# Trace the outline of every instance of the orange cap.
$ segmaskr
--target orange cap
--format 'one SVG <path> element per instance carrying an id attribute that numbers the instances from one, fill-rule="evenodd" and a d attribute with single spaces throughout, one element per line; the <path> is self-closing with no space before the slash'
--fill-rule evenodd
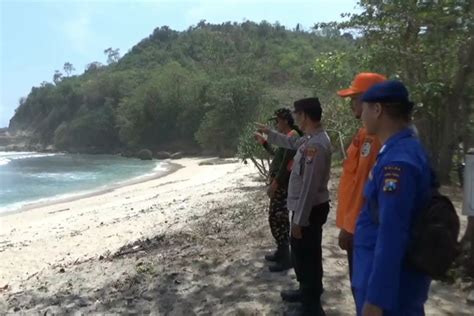
<path id="1" fill-rule="evenodd" d="M 341 90 L 336 93 L 342 97 L 349 97 L 353 95 L 366 92 L 370 88 L 374 85 L 381 82 L 382 82 L 388 79 L 384 76 L 377 73 L 359 73 L 354 79 L 351 84 L 350 88 Z"/>

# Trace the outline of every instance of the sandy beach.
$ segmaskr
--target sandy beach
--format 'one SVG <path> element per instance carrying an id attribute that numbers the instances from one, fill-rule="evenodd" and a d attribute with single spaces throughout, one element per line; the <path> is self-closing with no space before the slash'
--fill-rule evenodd
<path id="1" fill-rule="evenodd" d="M 254 167 L 232 160 L 187 158 L 175 161 L 181 167 L 163 177 L 144 180 L 97 194 L 39 206 L 0 217 L 0 314 L 13 313 L 52 315 L 107 313 L 117 314 L 188 315 L 282 315 L 284 311 L 295 307 L 280 301 L 279 290 L 297 285 L 293 271 L 274 274 L 269 272 L 263 257 L 273 246 L 267 222 L 268 199 L 265 194 L 265 187 Z M 328 315 L 355 315 L 348 281 L 345 254 L 338 248 L 334 201 L 324 233 L 325 292 L 323 300 Z M 466 303 L 469 284 L 449 284 L 435 282 L 426 309 L 427 315 L 471 315 L 474 308 Z M 333 200 L 338 180 L 337 171 L 331 181 Z"/>

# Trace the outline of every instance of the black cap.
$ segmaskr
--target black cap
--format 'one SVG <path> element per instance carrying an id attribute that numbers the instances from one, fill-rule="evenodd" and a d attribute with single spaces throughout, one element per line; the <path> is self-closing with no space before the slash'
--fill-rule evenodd
<path id="1" fill-rule="evenodd" d="M 286 108 L 278 108 L 274 113 L 274 119 L 279 118 L 288 120 L 292 119 L 292 114 L 290 109 Z"/>
<path id="2" fill-rule="evenodd" d="M 321 120 L 322 112 L 322 108 L 319 99 L 315 97 L 310 97 L 312 98 L 305 98 L 298 100 L 294 102 L 294 112 L 302 112 L 308 115 L 311 119 L 316 120 Z"/>

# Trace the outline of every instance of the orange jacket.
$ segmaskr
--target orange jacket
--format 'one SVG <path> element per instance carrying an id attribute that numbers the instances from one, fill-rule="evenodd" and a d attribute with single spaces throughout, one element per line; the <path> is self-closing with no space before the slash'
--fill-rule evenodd
<path id="1" fill-rule="evenodd" d="M 365 128 L 360 128 L 354 137 L 347 151 L 347 158 L 344 162 L 343 167 L 343 171 L 340 180 L 338 192 L 338 202 L 336 222 L 336 226 L 351 233 L 354 233 L 356 222 L 364 202 L 363 192 L 366 181 L 379 153 L 381 146 L 380 142 L 376 136 L 368 135 Z"/>

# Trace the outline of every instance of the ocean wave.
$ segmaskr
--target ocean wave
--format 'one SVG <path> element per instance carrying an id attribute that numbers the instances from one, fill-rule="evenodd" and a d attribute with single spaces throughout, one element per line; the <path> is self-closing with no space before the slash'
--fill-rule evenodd
<path id="1" fill-rule="evenodd" d="M 166 163 L 161 162 L 157 162 L 155 168 L 150 172 L 136 177 L 136 178 L 140 178 L 152 176 L 162 173 L 164 173 L 169 170 L 169 165 Z"/>
<path id="2" fill-rule="evenodd" d="M 97 175 L 95 173 L 89 172 L 62 173 L 56 172 L 49 172 L 47 173 L 28 174 L 27 176 L 30 177 L 41 179 L 52 179 L 66 181 L 91 180 L 97 179 Z"/>
<path id="3" fill-rule="evenodd" d="M 161 171 L 167 171 L 169 167 L 166 166 L 168 165 L 161 162 L 157 162 L 157 163 L 154 169 L 153 170 L 154 172 Z"/>
<path id="4" fill-rule="evenodd" d="M 53 182 L 62 186 L 68 186 L 72 183 L 79 180 L 83 183 L 91 182 L 91 185 L 86 187 L 82 186 L 73 188 L 68 192 L 58 192 L 55 194 L 52 192 L 51 196 L 45 196 L 41 198 L 30 198 L 25 196 L 23 201 L 12 201 L 2 205 L 0 197 L 0 214 L 19 210 L 23 207 L 32 204 L 43 203 L 47 203 L 94 193 L 106 190 L 118 188 L 129 183 L 132 184 L 144 178 L 159 176 L 166 173 L 169 168 L 169 164 L 164 162 L 158 162 L 142 175 L 127 177 L 123 180 L 113 179 L 104 183 L 102 181 L 96 182 L 99 178 L 100 174 L 91 171 L 67 172 L 51 172 L 29 173 L 23 173 L 22 176 L 31 177 L 31 179 L 36 178 L 46 182 Z M 9 194 L 5 191 L 0 191 L 0 196 Z M 91 179 L 96 176 L 98 179 Z M 12 188 L 7 189 L 12 191 Z"/>
<path id="5" fill-rule="evenodd" d="M 60 155 L 64 155 L 60 153 L 47 153 L 25 152 L 0 152 L 0 166 L 5 165 L 9 163 L 14 160 L 19 160 L 23 159 L 36 158 L 48 157 Z"/>

